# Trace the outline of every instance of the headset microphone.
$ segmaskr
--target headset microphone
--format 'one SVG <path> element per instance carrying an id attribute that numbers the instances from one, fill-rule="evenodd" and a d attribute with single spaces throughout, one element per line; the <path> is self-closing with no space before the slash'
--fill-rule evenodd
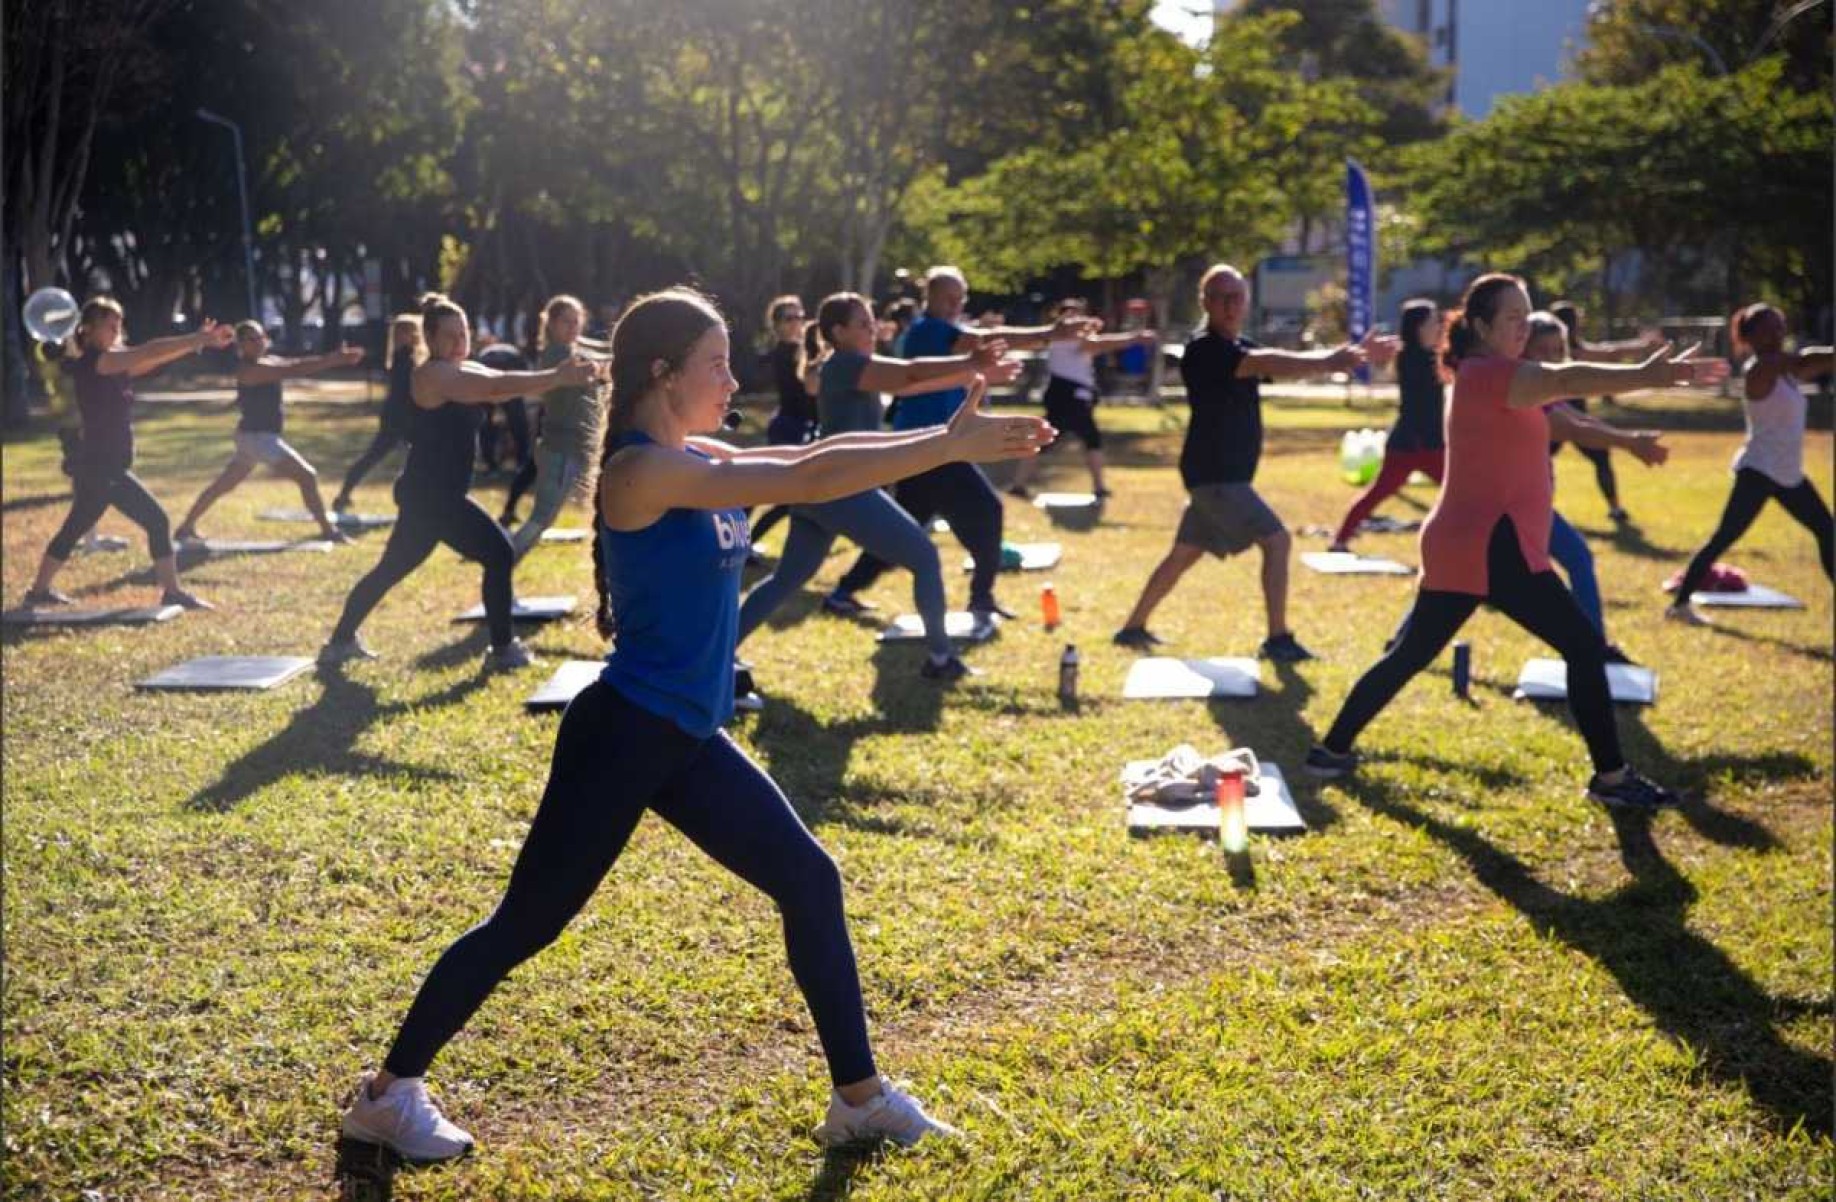
<path id="1" fill-rule="evenodd" d="M 743 416 L 736 410 L 728 409 L 722 419 L 722 428 L 729 431 L 736 430 L 743 424 Z"/>

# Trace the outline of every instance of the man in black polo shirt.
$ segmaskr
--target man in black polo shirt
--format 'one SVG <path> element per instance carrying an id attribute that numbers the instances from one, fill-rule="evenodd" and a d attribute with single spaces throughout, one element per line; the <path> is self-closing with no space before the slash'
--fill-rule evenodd
<path id="1" fill-rule="evenodd" d="M 1260 382 L 1348 371 L 1369 361 L 1382 365 L 1396 354 L 1396 338 L 1374 336 L 1329 350 L 1300 352 L 1266 349 L 1240 333 L 1250 297 L 1247 282 L 1235 268 L 1220 264 L 1207 269 L 1200 283 L 1201 304 L 1207 316 L 1207 329 L 1187 345 L 1180 368 L 1192 412 L 1179 466 L 1189 499 L 1170 551 L 1155 569 L 1115 643 L 1144 651 L 1163 642 L 1145 627 L 1154 609 L 1189 568 L 1207 552 L 1226 558 L 1256 545 L 1262 549 L 1261 581 L 1268 615 L 1268 636 L 1259 649 L 1262 656 L 1281 663 L 1314 658 L 1289 630 L 1286 612 L 1291 535 L 1251 485 L 1262 447 Z"/>

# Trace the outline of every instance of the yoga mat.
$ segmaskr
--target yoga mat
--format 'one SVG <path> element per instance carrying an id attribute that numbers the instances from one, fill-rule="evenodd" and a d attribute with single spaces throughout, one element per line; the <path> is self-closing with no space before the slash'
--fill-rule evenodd
<path id="1" fill-rule="evenodd" d="M 555 620 L 570 614 L 576 608 L 576 599 L 571 596 L 539 596 L 517 599 L 513 602 L 512 613 L 513 621 L 540 622 Z M 465 611 L 453 619 L 454 622 L 481 622 L 485 620 L 485 610 L 482 603 Z"/>
<path id="2" fill-rule="evenodd" d="M 913 642 L 922 641 L 924 637 L 922 620 L 918 614 L 903 614 L 894 618 L 891 624 L 876 637 L 881 642 Z M 946 630 L 949 637 L 954 640 L 975 642 L 986 641 L 999 629 L 999 618 L 995 622 L 993 628 L 978 638 L 972 637 L 975 616 L 966 611 L 952 611 L 946 614 Z"/>
<path id="3" fill-rule="evenodd" d="M 207 656 L 193 659 L 164 670 L 136 684 L 136 688 L 146 690 L 219 691 L 239 690 L 267 691 L 310 669 L 314 661 L 304 657 L 278 656 Z"/>
<path id="4" fill-rule="evenodd" d="M 1256 659 L 1220 657 L 1203 659 L 1183 659 L 1168 657 L 1147 657 L 1134 661 L 1124 684 L 1123 697 L 1131 699 L 1170 699 L 1251 698 L 1258 694 L 1260 666 Z"/>
<path id="5" fill-rule="evenodd" d="M 1315 571 L 1330 575 L 1361 575 L 1414 576 L 1414 569 L 1389 559 L 1363 556 L 1350 552 L 1312 551 L 1303 553 L 1300 557 L 1304 565 Z"/>
<path id="6" fill-rule="evenodd" d="M 1514 696 L 1519 700 L 1562 701 L 1567 699 L 1567 664 L 1561 659 L 1533 658 L 1526 662 L 1518 680 Z M 1652 669 L 1640 666 L 1614 663 L 1606 665 L 1610 693 L 1613 700 L 1620 703 L 1647 705 L 1654 704 L 1657 698 L 1658 676 Z"/>
<path id="7" fill-rule="evenodd" d="M 38 610 L 16 609 L 0 614 L 0 620 L 9 625 L 60 627 L 76 627 L 106 625 L 144 625 L 164 622 L 179 617 L 185 610 L 176 604 L 146 607 L 126 607 L 96 610 L 65 608 L 51 608 Z"/>
<path id="8" fill-rule="evenodd" d="M 1207 838 L 1217 838 L 1219 831 L 1219 811 L 1215 804 L 1202 801 L 1191 805 L 1175 806 L 1128 801 L 1128 785 L 1131 779 L 1151 769 L 1157 760 L 1130 761 L 1122 770 L 1123 798 L 1127 811 L 1127 829 L 1132 836 L 1171 832 L 1195 833 Z M 1308 828 L 1298 810 L 1284 776 L 1276 764 L 1261 762 L 1257 793 L 1243 800 L 1248 829 L 1253 833 L 1288 835 L 1304 833 Z"/>

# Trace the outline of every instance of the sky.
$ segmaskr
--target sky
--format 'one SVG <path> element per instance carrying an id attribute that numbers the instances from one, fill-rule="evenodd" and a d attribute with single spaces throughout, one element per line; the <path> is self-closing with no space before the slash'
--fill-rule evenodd
<path id="1" fill-rule="evenodd" d="M 1151 16 L 1156 23 L 1179 35 L 1190 43 L 1196 44 L 1208 37 L 1212 29 L 1213 5 L 1205 0 L 1160 0 L 1153 8 Z"/>

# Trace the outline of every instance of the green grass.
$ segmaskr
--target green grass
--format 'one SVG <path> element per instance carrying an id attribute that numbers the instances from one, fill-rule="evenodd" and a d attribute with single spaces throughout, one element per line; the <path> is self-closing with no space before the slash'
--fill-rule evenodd
<path id="1" fill-rule="evenodd" d="M 1559 460 L 1561 504 L 1595 539 L 1615 637 L 1664 674 L 1660 705 L 1620 717 L 1635 762 L 1691 793 L 1681 813 L 1618 827 L 1578 795 L 1586 763 L 1566 714 L 1508 699 L 1532 640 L 1494 615 L 1474 619 L 1475 703 L 1452 698 L 1443 665 L 1413 684 L 1365 738 L 1371 769 L 1346 787 L 1307 784 L 1298 761 L 1407 606 L 1410 583 L 1294 574 L 1294 623 L 1321 661 L 1265 674 L 1266 695 L 1252 704 L 1122 703 L 1128 655 L 1107 645 L 1178 515 L 1178 410 L 1107 410 L 1120 494 L 1097 531 L 1058 533 L 1033 508 L 1009 504 L 1009 538 L 1065 541 L 1057 583 L 1067 626 L 1050 637 L 1034 622 L 1038 577 L 1008 578 L 1003 595 L 1029 618 L 969 655 L 988 674 L 943 695 L 916 679 L 915 651 L 876 648 L 868 628 L 815 615 L 812 592 L 746 646 L 770 705 L 737 729 L 841 864 L 880 1059 L 969 1138 L 907 1154 L 825 1160 L 810 1139 L 826 1080 L 769 905 L 651 820 L 583 916 L 498 993 L 434 1066 L 435 1093 L 482 1142 L 469 1164 L 402 1178 L 400 1198 L 1825 1198 L 1831 1165 L 1831 594 L 1807 537 L 1774 509 L 1730 558 L 1809 602 L 1804 612 L 1727 614 L 1714 632 L 1663 624 L 1657 585 L 1715 522 L 1735 437 L 1687 405 L 1644 409 L 1683 417 L 1669 468 L 1619 467 L 1638 529 L 1614 535 L 1582 459 Z M 443 551 L 382 606 L 365 631 L 386 659 L 254 696 L 137 695 L 132 681 L 197 653 L 312 653 L 382 540 L 332 554 L 218 561 L 189 574 L 225 610 L 139 631 L 7 635 L 4 659 L 5 1198 L 323 1197 L 340 1097 L 379 1055 L 432 957 L 494 904 L 544 780 L 554 723 L 520 709 L 539 675 L 480 677 L 481 637 L 445 620 L 477 597 L 477 571 Z M 1288 769 L 1315 833 L 1254 847 L 1234 874 L 1207 844 L 1125 837 L 1113 778 L 1120 762 L 1182 742 L 1248 744 Z M 1383 414 L 1312 403 L 1271 410 L 1261 488 L 1295 527 L 1335 521 L 1352 492 L 1335 478 L 1337 432 Z M 1249 654 L 1264 631 L 1252 562 L 1197 567 L 1154 622 L 1184 653 Z M 5 446 L 4 592 L 17 599 L 65 506 L 50 438 Z M 160 406 L 142 425 L 142 474 L 174 512 L 220 467 L 229 425 L 220 411 Z M 336 482 L 373 420 L 350 407 L 302 407 L 290 438 Z M 88 599 L 151 601 L 141 551 L 78 559 L 62 583 Z M 522 592 L 590 594 L 584 548 L 540 548 L 519 571 Z M 296 498 L 265 479 L 231 496 L 205 525 L 213 534 L 272 535 L 255 510 Z M 1084 651 L 1084 705 L 1068 715 L 1054 701 L 1057 653 L 1068 638 Z M 600 653 L 586 626 L 536 630 L 545 660 Z M 885 611 L 910 607 L 906 581 L 890 575 L 872 595 Z M 1368 537 L 1368 549 L 1414 561 L 1413 535 Z M 1808 458 L 1827 497 L 1831 438 L 1814 434 Z M 1073 455 L 1060 455 L 1041 483 L 1083 488 Z M 1412 516 L 1430 497 L 1416 488 L 1387 511 Z M 389 508 L 386 484 L 370 484 L 362 507 Z"/>

